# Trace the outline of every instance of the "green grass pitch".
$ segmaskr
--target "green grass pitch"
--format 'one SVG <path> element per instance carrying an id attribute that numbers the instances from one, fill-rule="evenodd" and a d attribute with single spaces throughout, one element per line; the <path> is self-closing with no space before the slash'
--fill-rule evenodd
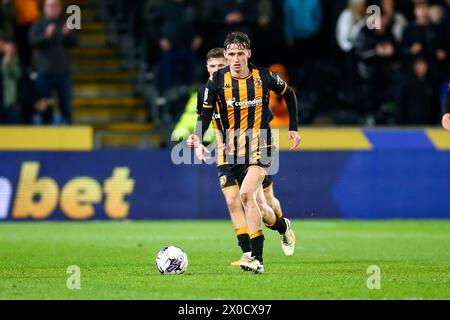
<path id="1" fill-rule="evenodd" d="M 293 220 L 293 226 L 298 238 L 295 256 L 287 257 L 282 254 L 278 234 L 265 228 L 265 272 L 262 276 L 246 273 L 235 267 L 228 266 L 241 255 L 230 221 L 178 221 L 70 222 L 0 223 L 0 299 L 450 299 L 450 221 L 355 221 L 333 220 Z M 155 256 L 159 249 L 168 245 L 181 246 L 188 254 L 189 266 L 186 274 L 179 276 L 164 276 L 159 274 L 155 266 Z M 69 265 L 79 265 L 81 272 L 81 290 L 69 290 L 66 285 Z M 367 289 L 367 267 L 375 264 L 381 269 L 381 289 Z"/>

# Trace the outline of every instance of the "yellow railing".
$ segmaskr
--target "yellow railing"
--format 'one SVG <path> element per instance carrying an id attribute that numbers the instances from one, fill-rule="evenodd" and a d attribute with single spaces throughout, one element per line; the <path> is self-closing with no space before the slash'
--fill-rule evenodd
<path id="1" fill-rule="evenodd" d="M 93 149 L 93 129 L 89 126 L 42 126 L 38 127 L 26 126 L 0 126 L 0 150 L 17 151 L 37 150 L 54 151 L 87 151 Z"/>

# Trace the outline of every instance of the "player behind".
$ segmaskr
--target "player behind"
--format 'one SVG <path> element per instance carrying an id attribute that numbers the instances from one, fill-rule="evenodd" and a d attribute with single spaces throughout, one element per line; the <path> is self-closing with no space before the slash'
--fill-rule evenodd
<path id="1" fill-rule="evenodd" d="M 218 70 L 208 82 L 204 94 L 204 100 L 200 118 L 195 131 L 196 137 L 200 142 L 196 147 L 196 155 L 202 160 L 206 160 L 205 153 L 209 150 L 201 143 L 204 134 L 214 116 L 214 122 L 217 146 L 217 160 L 222 190 L 229 187 L 239 186 L 239 196 L 243 206 L 250 236 L 251 258 L 241 263 L 241 268 L 246 271 L 252 271 L 256 273 L 263 273 L 263 250 L 264 236 L 262 230 L 261 216 L 266 220 L 275 221 L 273 228 L 279 230 L 289 228 L 285 219 L 278 219 L 273 210 L 267 205 L 261 185 L 267 174 L 267 169 L 270 165 L 273 149 L 268 113 L 269 112 L 268 99 L 271 90 L 284 98 L 287 105 L 290 119 L 288 136 L 292 143 L 291 151 L 295 149 L 300 143 L 300 138 L 297 132 L 297 102 L 294 92 L 278 75 L 271 73 L 267 69 L 249 65 L 248 60 L 251 56 L 250 41 L 247 35 L 241 32 L 231 32 L 225 40 L 224 45 L 228 67 Z"/>
<path id="2" fill-rule="evenodd" d="M 247 260 L 251 257 L 250 237 L 248 233 L 248 228 L 239 193 L 239 187 L 235 181 L 234 184 L 229 183 L 229 186 L 221 188 L 230 214 L 231 220 L 235 230 L 239 245 L 243 253 L 242 257 L 239 260 L 229 263 L 233 266 L 240 266 L 241 263 Z M 262 184 L 267 205 L 273 209 L 275 216 L 263 216 L 263 221 L 267 227 L 280 232 L 281 244 L 285 255 L 289 256 L 293 255 L 295 248 L 295 235 L 290 226 L 290 221 L 283 216 L 279 200 L 275 197 L 273 189 L 273 181 L 271 176 L 267 175 Z M 206 67 L 209 74 L 209 79 L 211 79 L 214 72 L 226 66 L 226 60 L 224 56 L 224 49 L 220 48 L 214 48 L 209 51 L 206 56 Z M 201 111 L 204 99 L 205 85 L 200 86 L 197 97 L 197 109 L 199 116 Z M 193 134 L 188 141 L 188 145 L 193 146 Z M 285 221 L 281 225 L 276 223 L 282 219 Z M 220 183 L 226 178 L 222 178 Z M 214 118 L 213 114 L 213 123 L 215 123 Z M 264 204 L 259 203 L 260 207 Z"/>

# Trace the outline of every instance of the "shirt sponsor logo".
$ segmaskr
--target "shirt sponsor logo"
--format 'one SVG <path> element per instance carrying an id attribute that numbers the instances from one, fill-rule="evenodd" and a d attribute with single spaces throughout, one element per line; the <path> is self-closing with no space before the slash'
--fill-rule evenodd
<path id="1" fill-rule="evenodd" d="M 231 99 L 226 100 L 227 106 L 242 107 L 254 107 L 258 105 L 262 104 L 262 98 L 256 99 L 249 101 L 236 101 L 236 99 L 234 97 Z"/>

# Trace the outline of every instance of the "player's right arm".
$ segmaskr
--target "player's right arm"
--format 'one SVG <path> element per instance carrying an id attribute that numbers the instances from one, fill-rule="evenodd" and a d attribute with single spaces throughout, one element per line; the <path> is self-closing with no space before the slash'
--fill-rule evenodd
<path id="1" fill-rule="evenodd" d="M 201 114 L 203 106 L 204 96 L 206 85 L 203 85 L 198 88 L 197 93 L 197 105 L 196 112 L 198 116 L 197 121 L 201 121 Z M 189 136 L 187 140 L 187 145 L 190 147 L 195 147 L 199 144 L 199 140 L 197 136 L 196 137 L 193 131 Z"/>
<path id="2" fill-rule="evenodd" d="M 217 91 L 215 86 L 212 80 L 208 80 L 203 96 L 203 102 L 198 120 L 196 126 L 194 133 L 193 140 L 193 145 L 196 149 L 196 154 L 199 159 L 205 160 L 204 154 L 207 150 L 203 143 L 203 138 L 205 133 L 208 129 L 212 120 L 213 112 L 213 107 L 217 101 Z"/>
<path id="3" fill-rule="evenodd" d="M 278 74 L 270 72 L 268 77 L 268 81 L 269 87 L 274 93 L 283 97 L 286 103 L 289 116 L 289 125 L 288 138 L 292 141 L 292 145 L 290 150 L 294 150 L 300 143 L 301 139 L 298 133 L 298 109 L 296 96 L 293 90 Z"/>

